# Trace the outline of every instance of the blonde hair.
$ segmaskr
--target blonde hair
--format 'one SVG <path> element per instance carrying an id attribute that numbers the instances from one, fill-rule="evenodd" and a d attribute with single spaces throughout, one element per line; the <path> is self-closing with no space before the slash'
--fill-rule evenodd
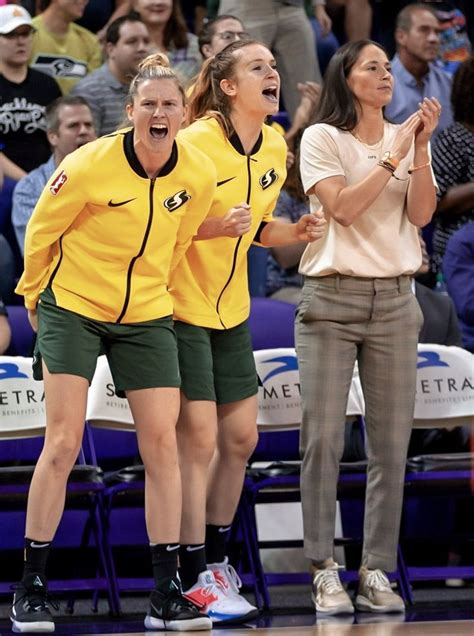
<path id="1" fill-rule="evenodd" d="M 177 75 L 171 67 L 167 56 L 161 53 L 153 53 L 142 60 L 138 66 L 137 73 L 130 83 L 129 91 L 127 96 L 126 105 L 132 104 L 135 96 L 137 95 L 139 87 L 144 81 L 155 79 L 169 79 L 173 80 L 181 95 L 184 103 L 186 103 L 186 96 L 185 91 L 181 82 Z"/>
<path id="2" fill-rule="evenodd" d="M 205 61 L 199 74 L 190 97 L 189 112 L 189 123 L 205 116 L 215 117 L 219 122 L 228 138 L 232 135 L 233 127 L 230 119 L 231 107 L 231 100 L 222 90 L 220 83 L 223 79 L 232 79 L 235 74 L 235 68 L 239 59 L 237 53 L 244 47 L 262 43 L 252 40 L 237 40 L 227 46 L 214 56 Z"/>

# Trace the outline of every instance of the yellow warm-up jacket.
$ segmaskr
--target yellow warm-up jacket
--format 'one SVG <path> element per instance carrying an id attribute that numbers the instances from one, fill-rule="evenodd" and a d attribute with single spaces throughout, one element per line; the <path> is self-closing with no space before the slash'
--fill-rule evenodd
<path id="1" fill-rule="evenodd" d="M 258 233 L 262 223 L 272 221 L 272 213 L 286 176 L 286 145 L 283 137 L 268 126 L 264 125 L 259 139 L 249 155 L 245 153 L 239 138 L 235 133 L 228 140 L 218 122 L 215 118 L 203 118 L 177 133 L 179 139 L 188 141 L 206 153 L 217 169 L 217 187 L 209 216 L 223 217 L 233 207 L 242 202 L 246 202 L 251 206 L 252 226 L 248 233 L 238 238 L 223 237 L 212 239 L 194 241 L 173 273 L 170 284 L 173 301 L 175 319 L 200 326 L 221 329 L 231 328 L 248 319 L 250 305 L 247 276 L 247 252 L 253 241 L 258 242 Z"/>
<path id="2" fill-rule="evenodd" d="M 212 162 L 184 138 L 174 142 L 172 155 L 156 177 L 149 178 L 139 162 L 133 148 L 133 130 L 123 130 L 85 145 L 66 157 L 45 187 L 27 227 L 25 246 L 25 271 L 17 287 L 17 293 L 24 295 L 26 308 L 35 309 L 42 290 L 51 285 L 58 306 L 96 320 L 120 323 L 135 323 L 172 315 L 172 302 L 167 287 L 170 273 L 189 245 L 209 210 L 216 186 L 216 171 Z"/>

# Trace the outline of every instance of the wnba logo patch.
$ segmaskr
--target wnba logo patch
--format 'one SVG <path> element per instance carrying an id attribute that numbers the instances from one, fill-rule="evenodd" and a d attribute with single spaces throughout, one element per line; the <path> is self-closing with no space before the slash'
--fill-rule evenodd
<path id="1" fill-rule="evenodd" d="M 60 190 L 67 180 L 68 178 L 65 172 L 61 171 L 53 181 L 50 186 L 49 189 L 50 191 L 54 196 L 58 194 L 59 190 Z"/>
<path id="2" fill-rule="evenodd" d="M 170 212 L 174 212 L 176 210 L 184 204 L 191 199 L 191 195 L 189 195 L 185 190 L 181 190 L 164 200 L 163 203 L 164 207 Z"/>

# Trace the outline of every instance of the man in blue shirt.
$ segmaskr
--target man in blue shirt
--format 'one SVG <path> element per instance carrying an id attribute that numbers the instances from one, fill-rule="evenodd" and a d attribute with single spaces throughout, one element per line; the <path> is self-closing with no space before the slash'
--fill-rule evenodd
<path id="1" fill-rule="evenodd" d="M 47 182 L 65 156 L 69 154 L 81 146 L 96 138 L 93 116 L 86 100 L 79 96 L 67 96 L 58 98 L 47 107 L 45 113 L 47 136 L 53 153 L 48 161 L 29 173 L 19 181 L 15 187 L 13 194 L 12 221 L 20 250 L 23 256 L 26 226 L 32 214 L 37 201 Z"/>
<path id="2" fill-rule="evenodd" d="M 418 109 L 418 105 L 426 97 L 436 97 L 442 105 L 442 111 L 435 135 L 452 123 L 453 119 L 450 99 L 452 78 L 436 63 L 440 44 L 439 29 L 439 22 L 433 10 L 428 6 L 421 4 L 412 4 L 404 8 L 397 16 L 395 35 L 397 46 L 397 52 L 392 61 L 392 70 L 395 80 L 392 100 L 385 110 L 386 117 L 395 123 L 401 123 Z"/>
<path id="3" fill-rule="evenodd" d="M 455 305 L 462 334 L 464 347 L 474 353 L 474 222 L 470 222 L 459 229 L 448 241 L 443 261 L 443 271 L 449 293 Z"/>

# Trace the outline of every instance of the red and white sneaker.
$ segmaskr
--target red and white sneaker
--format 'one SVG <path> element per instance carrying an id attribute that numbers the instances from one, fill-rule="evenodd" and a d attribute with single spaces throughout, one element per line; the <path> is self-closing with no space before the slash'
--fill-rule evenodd
<path id="1" fill-rule="evenodd" d="M 227 597 L 232 600 L 233 613 L 236 615 L 235 621 L 242 622 L 254 618 L 258 613 L 258 609 L 246 600 L 244 596 L 239 593 L 242 586 L 241 580 L 233 566 L 229 562 L 226 556 L 224 561 L 220 563 L 207 564 L 209 570 L 213 572 L 216 581 L 223 589 Z"/>
<path id="2" fill-rule="evenodd" d="M 214 574 L 210 569 L 200 573 L 196 583 L 190 588 L 184 592 L 184 596 L 197 606 L 203 612 L 208 615 L 213 623 L 221 623 L 242 620 L 241 610 L 232 597 L 227 596 L 223 588 L 215 579 Z"/>

